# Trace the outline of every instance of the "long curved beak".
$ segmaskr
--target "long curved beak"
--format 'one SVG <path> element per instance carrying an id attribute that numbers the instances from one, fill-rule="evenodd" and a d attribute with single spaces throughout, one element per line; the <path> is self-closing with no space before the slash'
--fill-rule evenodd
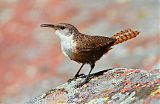
<path id="1" fill-rule="evenodd" d="M 41 24 L 40 27 L 47 27 L 54 28 L 56 26 L 52 24 Z"/>

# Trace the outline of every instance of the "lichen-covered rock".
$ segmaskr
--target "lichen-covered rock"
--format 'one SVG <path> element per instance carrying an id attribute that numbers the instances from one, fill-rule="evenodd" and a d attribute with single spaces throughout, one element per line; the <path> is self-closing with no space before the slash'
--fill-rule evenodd
<path id="1" fill-rule="evenodd" d="M 89 83 L 86 84 L 81 87 L 77 87 L 78 84 L 82 82 L 85 78 L 78 78 L 77 80 L 73 81 L 70 83 L 66 83 L 55 88 L 45 93 L 40 96 L 35 98 L 25 104 L 58 104 L 56 103 L 64 104 L 69 103 L 69 104 L 73 103 L 80 104 L 84 103 L 91 104 L 103 104 L 107 103 L 112 104 L 141 104 L 145 103 L 146 104 L 160 104 L 160 74 L 159 70 L 154 70 L 150 72 L 144 71 L 145 70 L 134 69 L 118 68 L 114 68 L 116 69 L 102 71 L 94 74 L 92 74 L 92 78 Z"/>

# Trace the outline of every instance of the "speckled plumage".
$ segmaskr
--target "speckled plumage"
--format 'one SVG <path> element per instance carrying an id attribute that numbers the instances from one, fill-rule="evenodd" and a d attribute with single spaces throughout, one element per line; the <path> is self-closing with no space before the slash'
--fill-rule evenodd
<path id="1" fill-rule="evenodd" d="M 123 30 L 125 31 L 121 31 L 112 36 L 112 38 L 115 38 L 116 40 L 114 44 L 112 45 L 115 45 L 123 42 L 133 38 L 137 36 L 138 34 L 139 36 L 139 32 L 137 31 L 133 31 L 132 29 L 128 28 L 128 29 Z"/>
<path id="2" fill-rule="evenodd" d="M 110 50 L 112 45 L 112 44 L 117 40 L 112 38 L 101 36 L 93 36 L 85 35 L 81 33 L 77 33 L 79 34 L 74 35 L 74 42 L 76 42 L 76 47 L 73 48 L 72 53 L 73 51 L 71 59 L 81 63 L 87 63 L 92 64 L 93 62 L 93 64 L 98 60 L 106 53 Z"/>
<path id="3" fill-rule="evenodd" d="M 134 31 L 130 29 L 127 29 L 116 34 L 111 37 L 97 36 L 92 36 L 83 34 L 79 32 L 77 28 L 70 24 L 64 23 L 60 23 L 56 25 L 48 24 L 43 24 L 40 26 L 45 27 L 50 27 L 55 29 L 55 34 L 60 38 L 61 44 L 61 48 L 64 54 L 70 58 L 70 59 L 82 64 L 82 65 L 76 74 L 74 78 L 77 78 L 79 75 L 79 73 L 82 68 L 84 64 L 90 64 L 91 68 L 91 69 L 86 79 L 82 84 L 82 85 L 89 81 L 90 74 L 95 65 L 95 62 L 101 58 L 101 57 L 111 49 L 111 47 L 115 45 L 136 37 L 139 33 L 138 31 Z"/>

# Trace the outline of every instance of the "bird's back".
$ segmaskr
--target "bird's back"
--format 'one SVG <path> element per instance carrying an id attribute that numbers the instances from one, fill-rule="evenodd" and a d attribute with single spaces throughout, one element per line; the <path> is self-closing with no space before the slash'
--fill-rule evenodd
<path id="1" fill-rule="evenodd" d="M 92 62 L 93 63 L 98 60 L 103 56 L 103 54 L 107 53 L 111 48 L 110 48 L 114 43 L 116 40 L 113 38 L 106 37 L 102 36 L 92 36 L 81 34 L 79 34 L 74 36 L 74 41 L 76 44 L 76 48 L 75 46 L 72 52 L 72 57 L 71 59 L 81 63 L 88 63 Z"/>

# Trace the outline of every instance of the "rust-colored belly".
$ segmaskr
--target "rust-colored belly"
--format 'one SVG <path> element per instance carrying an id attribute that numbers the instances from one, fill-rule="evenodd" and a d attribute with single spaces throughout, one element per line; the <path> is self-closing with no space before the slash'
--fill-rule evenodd
<path id="1" fill-rule="evenodd" d="M 72 53 L 70 57 L 70 59 L 80 63 L 91 63 L 95 62 L 100 59 L 103 55 L 104 54 L 110 50 L 109 48 L 104 50 L 103 49 L 99 50 L 91 51 L 86 51 L 80 52 L 76 51 L 72 51 Z"/>

